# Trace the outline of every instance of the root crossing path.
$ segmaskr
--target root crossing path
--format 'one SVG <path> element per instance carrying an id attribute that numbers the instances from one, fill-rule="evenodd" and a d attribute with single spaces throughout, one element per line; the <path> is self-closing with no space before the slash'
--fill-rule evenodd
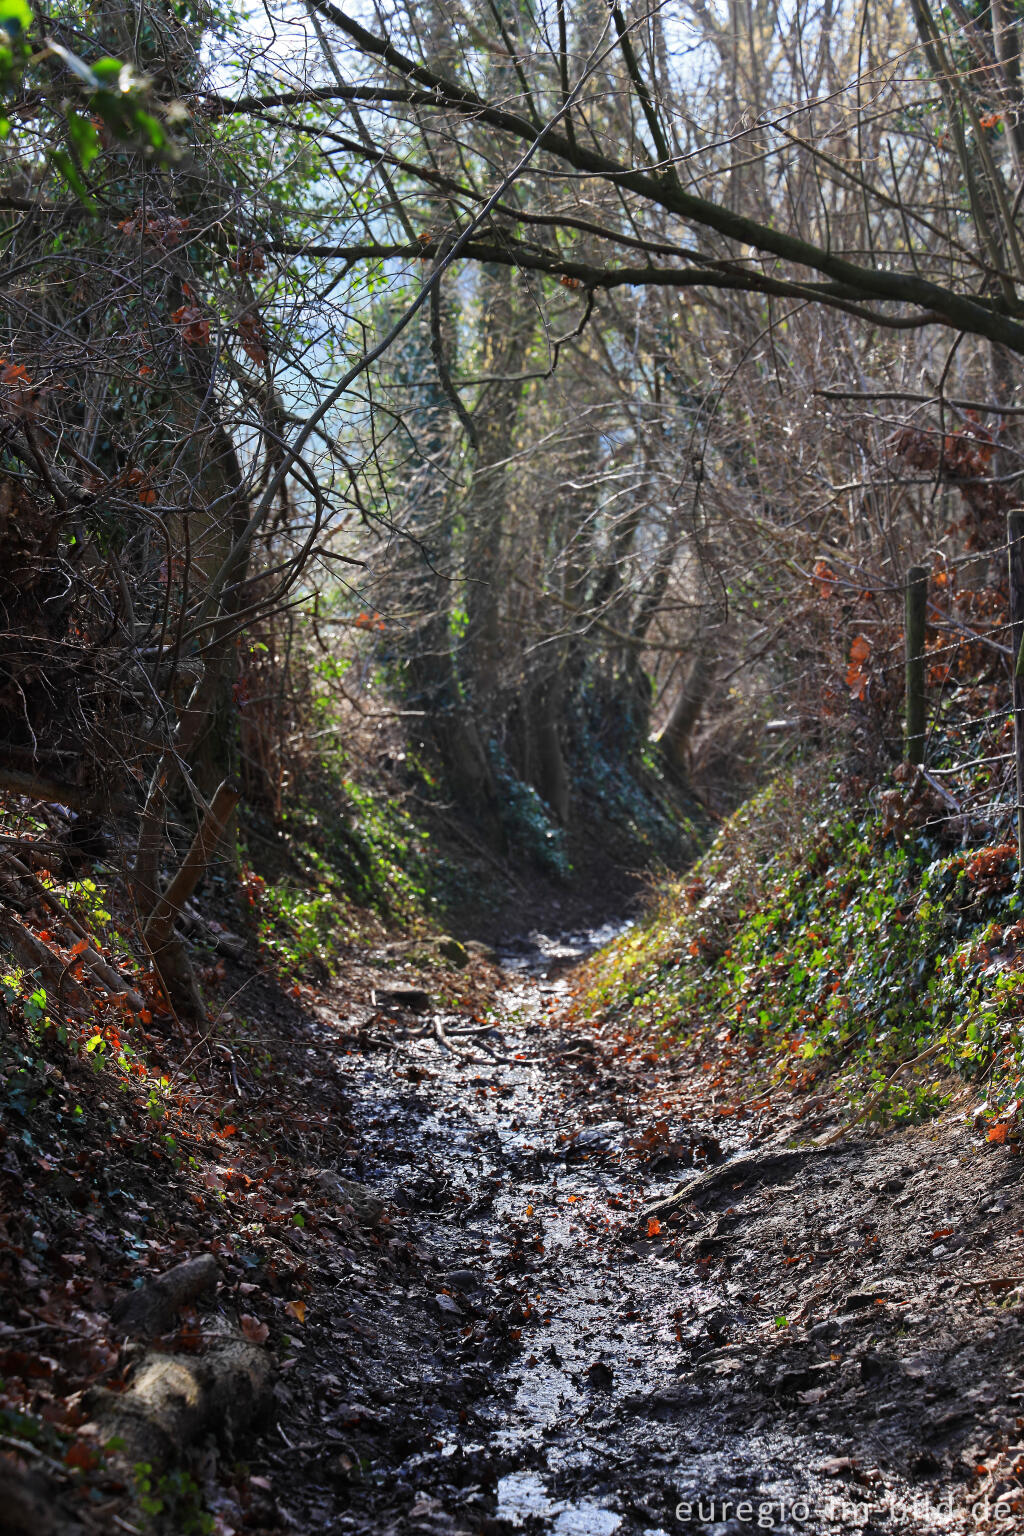
<path id="1" fill-rule="evenodd" d="M 562 1536 L 692 1532 L 1017 1532 L 1024 1403 L 1024 1212 L 1016 1159 L 983 1144 L 962 1119 L 869 1138 L 811 1139 L 793 1110 L 723 1114 L 722 1076 L 713 1060 L 646 1056 L 644 1042 L 566 1016 L 574 963 L 602 934 L 524 942 L 506 955 L 489 1014 L 475 1020 L 443 1011 L 372 1013 L 335 1056 L 360 1136 L 344 1190 L 376 1226 L 380 1264 L 353 1255 L 350 1274 L 331 1277 L 333 1305 L 310 1303 L 303 1364 L 279 1385 L 278 1421 L 256 1463 L 273 1480 L 284 1525 L 307 1532 L 552 1533 Z M 324 1006 L 324 1029 L 338 1029 L 340 1017 Z"/>

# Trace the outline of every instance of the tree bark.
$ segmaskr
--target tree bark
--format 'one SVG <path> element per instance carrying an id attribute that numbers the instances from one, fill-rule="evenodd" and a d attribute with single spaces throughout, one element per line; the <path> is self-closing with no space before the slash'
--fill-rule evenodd
<path id="1" fill-rule="evenodd" d="M 564 691 L 556 679 L 543 683 L 537 693 L 535 706 L 529 713 L 529 722 L 533 739 L 534 786 L 560 822 L 566 826 L 570 818 L 570 782 L 561 737 L 560 727 L 564 695 Z"/>
<path id="2" fill-rule="evenodd" d="M 121 1298 L 112 1311 L 112 1322 L 118 1333 L 139 1337 L 154 1337 L 169 1330 L 179 1309 L 215 1286 L 220 1276 L 220 1270 L 214 1255 L 207 1253 L 180 1264 L 136 1290 Z"/>
<path id="3" fill-rule="evenodd" d="M 715 677 L 715 661 L 707 646 L 701 645 L 696 652 L 664 726 L 656 739 L 667 766 L 679 777 L 686 778 L 689 772 L 690 745 L 695 727 L 709 695 Z"/>
<path id="4" fill-rule="evenodd" d="M 142 1461 L 158 1472 L 179 1459 L 181 1451 L 212 1432 L 230 1444 L 269 1407 L 273 1370 L 268 1351 L 245 1341 L 230 1340 L 199 1356 L 151 1354 L 144 1359 L 130 1388 L 124 1394 L 95 1388 L 86 1396 L 86 1408 L 105 1442 L 116 1436 L 122 1443 L 117 1456 L 130 1467 Z"/>
<path id="5" fill-rule="evenodd" d="M 69 1508 L 65 1507 L 62 1497 L 51 1481 L 39 1474 L 10 1463 L 6 1458 L 0 1460 L 0 1533 L 4 1536 L 94 1536 L 95 1526 L 86 1527 Z"/>

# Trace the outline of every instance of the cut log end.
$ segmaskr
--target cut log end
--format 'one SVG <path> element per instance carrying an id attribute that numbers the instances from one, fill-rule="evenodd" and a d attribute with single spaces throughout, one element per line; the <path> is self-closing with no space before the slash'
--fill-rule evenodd
<path id="1" fill-rule="evenodd" d="M 154 1352 L 145 1358 L 130 1388 L 122 1394 L 95 1388 L 86 1398 L 86 1407 L 104 1444 L 116 1441 L 116 1458 L 131 1468 L 142 1461 L 158 1471 L 179 1459 L 182 1451 L 212 1433 L 231 1451 L 247 1427 L 265 1416 L 271 1400 L 273 1369 L 268 1351 L 241 1340 L 229 1340 L 201 1356 L 173 1356 Z"/>

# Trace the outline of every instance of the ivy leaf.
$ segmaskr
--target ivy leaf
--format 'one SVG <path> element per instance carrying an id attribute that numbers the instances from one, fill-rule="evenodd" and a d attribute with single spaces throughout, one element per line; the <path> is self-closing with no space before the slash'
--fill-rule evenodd
<path id="1" fill-rule="evenodd" d="M 167 142 L 167 136 L 163 127 L 157 118 L 151 114 L 140 109 L 133 114 L 135 129 L 148 143 L 152 149 L 157 150 L 164 148 Z"/>
<path id="2" fill-rule="evenodd" d="M 95 125 L 88 119 L 76 112 L 70 112 L 67 119 L 68 134 L 83 170 L 87 172 L 100 153 L 100 141 Z"/>
<path id="3" fill-rule="evenodd" d="M 30 30 L 34 19 L 31 9 L 25 0 L 0 0 L 0 27 L 14 40 Z"/>
<path id="4" fill-rule="evenodd" d="M 81 176 L 71 157 L 65 150 L 53 150 L 52 155 L 52 161 L 60 172 L 85 209 L 90 213 L 95 212 L 95 205 Z"/>
<path id="5" fill-rule="evenodd" d="M 108 56 L 97 61 L 91 66 L 92 74 L 103 85 L 109 88 L 113 88 L 113 83 L 118 80 L 124 66 L 121 60 Z"/>

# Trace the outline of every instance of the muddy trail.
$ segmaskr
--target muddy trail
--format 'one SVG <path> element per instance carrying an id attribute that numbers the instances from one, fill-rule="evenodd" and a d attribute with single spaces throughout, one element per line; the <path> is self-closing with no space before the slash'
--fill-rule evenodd
<path id="1" fill-rule="evenodd" d="M 959 1117 L 909 1130 L 827 1141 L 806 1131 L 807 1105 L 786 1101 L 721 1112 L 734 1093 L 713 1057 L 669 1060 L 570 1011 L 577 965 L 609 930 L 549 941 L 534 934 L 501 952 L 487 1015 L 446 1012 L 443 999 L 390 983 L 355 1006 L 350 994 L 323 993 L 315 1012 L 319 1056 L 326 1041 L 356 1137 L 340 1190 L 373 1229 L 372 1246 L 344 1250 L 313 1288 L 299 1355 L 277 1385 L 276 1424 L 251 1462 L 284 1527 L 305 1532 L 557 1533 L 566 1536 L 693 1531 L 1020 1531 L 1016 1502 L 1024 1459 L 1024 1213 L 1017 1158 L 988 1145 Z"/>

